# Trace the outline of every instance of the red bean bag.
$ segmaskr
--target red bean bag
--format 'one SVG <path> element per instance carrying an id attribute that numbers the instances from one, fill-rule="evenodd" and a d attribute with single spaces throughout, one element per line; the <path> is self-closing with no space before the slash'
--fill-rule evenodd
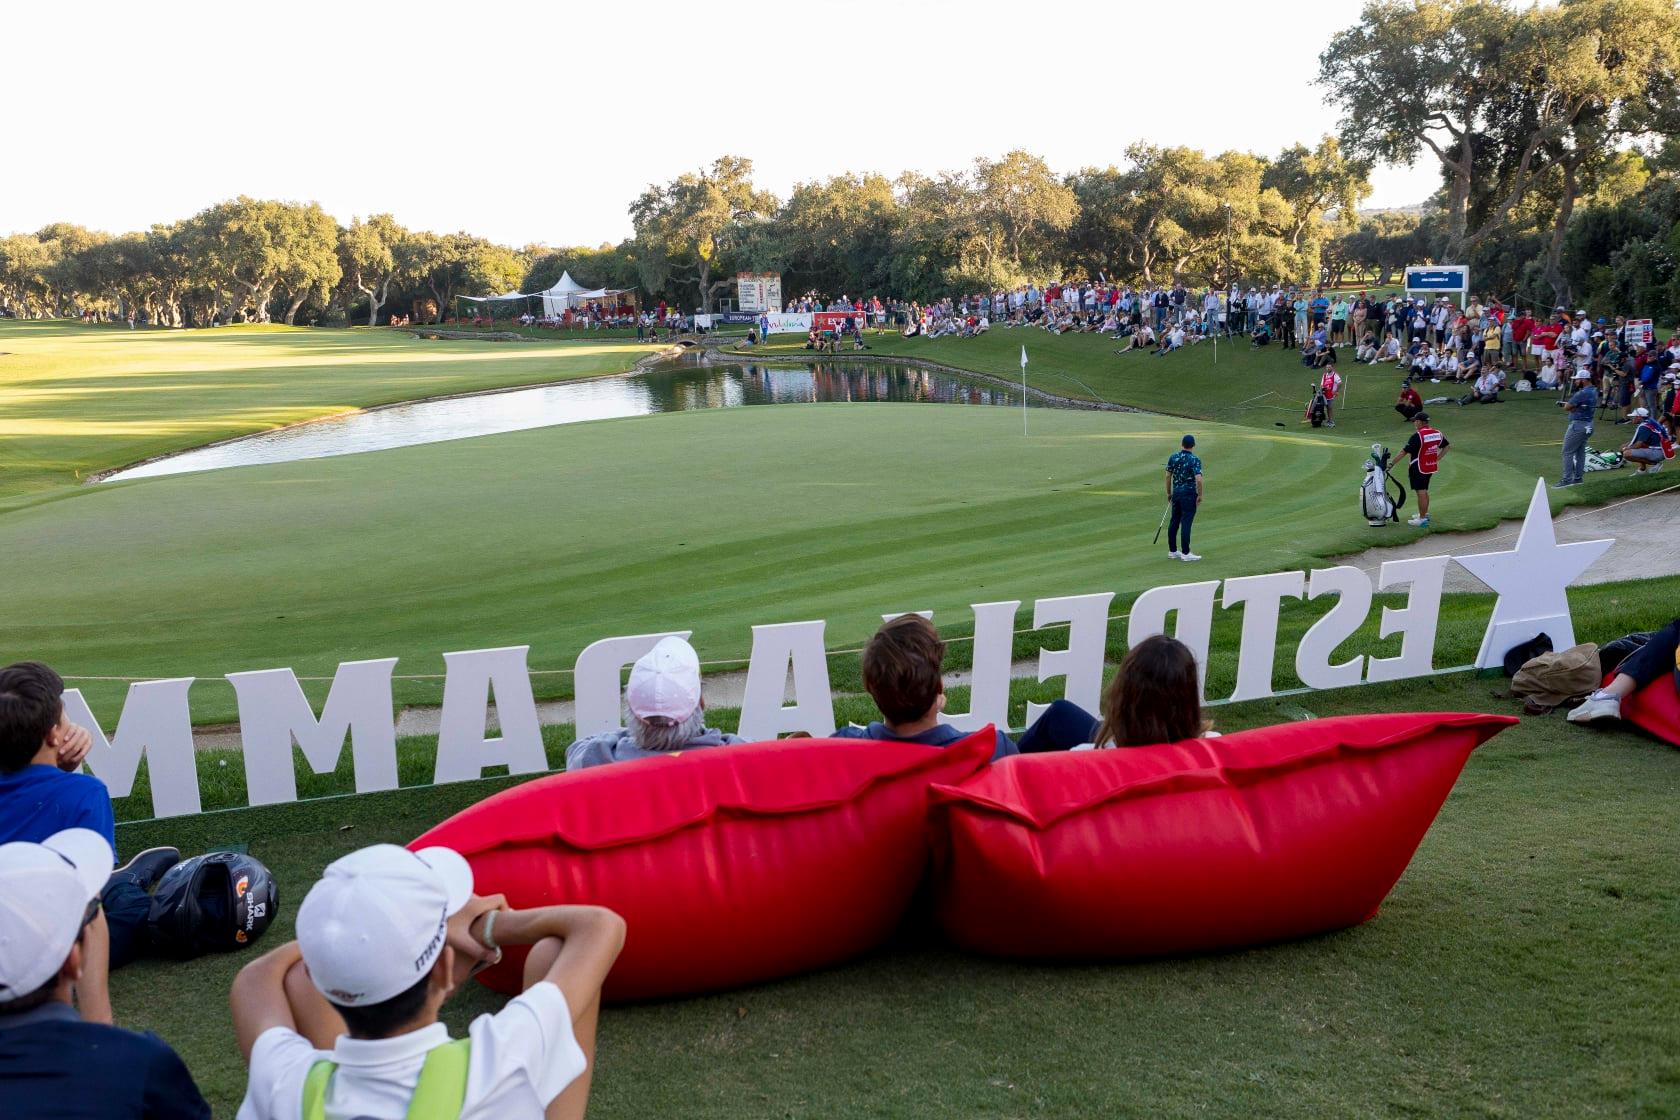
<path id="1" fill-rule="evenodd" d="M 928 788 L 935 782 L 960 782 L 988 764 L 996 737 L 990 727 L 946 748 L 861 740 L 800 740 L 708 749 L 557 774 L 497 794 L 447 820 L 414 841 L 412 846 L 445 845 L 468 857 L 479 893 L 504 893 L 514 908 L 586 902 L 611 907 L 628 921 L 627 942 L 606 983 L 605 996 L 614 1001 L 674 996 L 768 980 L 837 963 L 879 944 L 900 922 L 926 869 Z M 481 977 L 497 991 L 518 991 L 524 954 L 518 951 Z"/>
<path id="2" fill-rule="evenodd" d="M 937 912 L 949 937 L 966 948 L 1006 956 L 1091 959 L 1174 955 L 1278 941 L 1350 926 L 1370 918 L 1405 868 L 1472 750 L 1516 719 L 1479 714 L 1398 714 L 1328 718 L 1146 748 L 1028 755 L 1004 759 L 961 784 L 941 784 L 932 790 Z"/>
<path id="3" fill-rule="evenodd" d="M 1621 705 L 1622 718 L 1640 727 L 1672 745 L 1680 746 L 1680 689 L 1677 685 L 1674 674 L 1666 674 L 1649 683 L 1624 700 Z M 1605 684 L 1615 678 L 1613 673 L 1606 677 Z"/>

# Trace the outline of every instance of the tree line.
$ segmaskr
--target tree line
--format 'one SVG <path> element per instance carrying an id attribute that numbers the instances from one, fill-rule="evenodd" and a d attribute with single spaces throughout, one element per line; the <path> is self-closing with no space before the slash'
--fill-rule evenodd
<path id="1" fill-rule="evenodd" d="M 0 304 L 15 311 L 60 313 L 77 306 L 135 309 L 152 322 L 175 326 L 235 321 L 376 322 L 393 313 L 446 316 L 457 295 L 543 290 L 567 270 L 585 286 L 639 288 L 646 300 L 712 310 L 739 270 L 781 272 L 784 291 L 926 299 L 1079 276 L 1148 284 L 1394 284 L 1405 265 L 1438 261 L 1469 264 L 1476 287 L 1533 304 L 1604 300 L 1636 313 L 1671 318 L 1680 313 L 1680 149 L 1668 138 L 1680 132 L 1680 15 L 1673 0 L 1566 0 L 1552 7 L 1519 7 L 1505 0 L 1371 0 L 1357 24 L 1333 36 L 1320 59 L 1319 86 L 1342 111 L 1339 133 L 1271 155 L 1135 143 L 1112 165 L 1057 174 L 1040 157 L 1020 150 L 937 175 L 852 173 L 795 185 L 785 200 L 754 184 L 752 162 L 732 155 L 647 189 L 629 204 L 633 236 L 598 248 L 507 247 L 470 235 L 407 230 L 388 214 L 340 225 L 317 205 L 240 197 L 173 224 L 113 237 L 64 223 L 0 239 Z M 1375 162 L 1436 163 L 1442 188 L 1417 208 L 1362 214 Z"/>

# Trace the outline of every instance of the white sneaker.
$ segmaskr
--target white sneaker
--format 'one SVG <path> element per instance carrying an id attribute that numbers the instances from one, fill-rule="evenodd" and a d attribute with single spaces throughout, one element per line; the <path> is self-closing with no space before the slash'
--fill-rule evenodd
<path id="1" fill-rule="evenodd" d="M 1202 557 L 1192 552 L 1185 552 L 1180 557 L 1183 561 L 1192 562 L 1198 561 L 1202 559 Z"/>
<path id="2" fill-rule="evenodd" d="M 1418 527 L 1424 525 L 1427 519 L 1420 515 L 1416 515 L 1408 519 L 1407 523 L 1409 526 Z"/>
<path id="3" fill-rule="evenodd" d="M 1650 465 L 1646 473 L 1658 473 L 1662 469 L 1664 464 L 1661 461 Z"/>
<path id="4" fill-rule="evenodd" d="M 1603 720 L 1621 719 L 1620 700 L 1613 696 L 1597 697 L 1589 696 L 1587 700 L 1569 712 L 1566 717 L 1569 722 L 1578 723 L 1588 723 Z"/>
<path id="5" fill-rule="evenodd" d="M 1181 558 L 1181 553 L 1175 550 L 1170 550 L 1168 554 L 1169 559 L 1177 560 Z"/>

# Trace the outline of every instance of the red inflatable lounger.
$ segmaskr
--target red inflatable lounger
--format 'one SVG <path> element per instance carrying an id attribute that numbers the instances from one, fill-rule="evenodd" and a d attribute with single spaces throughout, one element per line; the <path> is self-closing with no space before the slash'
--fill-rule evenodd
<path id="1" fill-rule="evenodd" d="M 955 943 L 981 952 L 1018 957 L 1096 959 L 1175 955 L 1279 941 L 1350 926 L 1369 919 L 1400 876 L 1473 749 L 1516 720 L 1505 716 L 1436 713 L 1355 716 L 1321 719 L 1154 747 L 1026 755 L 1003 760 L 963 783 L 933 789 L 936 903 L 941 923 Z"/>
<path id="2" fill-rule="evenodd" d="M 902 918 L 927 867 L 927 794 L 932 783 L 962 782 L 988 763 L 996 742 L 991 728 L 944 748 L 861 740 L 799 740 L 707 749 L 553 775 L 507 790 L 461 812 L 416 839 L 411 846 L 446 845 L 468 857 L 479 893 L 503 893 L 516 909 L 563 902 L 610 906 L 627 920 L 627 942 L 606 983 L 605 996 L 616 1001 L 676 996 L 768 980 L 836 963 L 879 945 Z M 498 991 L 519 989 L 522 951 L 482 975 Z"/>
<path id="3" fill-rule="evenodd" d="M 1680 746 L 1680 690 L 1673 674 L 1665 674 L 1622 701 L 1621 707 L 1622 717 L 1672 745 Z M 1605 685 L 1615 677 L 1613 673 L 1605 678 Z"/>

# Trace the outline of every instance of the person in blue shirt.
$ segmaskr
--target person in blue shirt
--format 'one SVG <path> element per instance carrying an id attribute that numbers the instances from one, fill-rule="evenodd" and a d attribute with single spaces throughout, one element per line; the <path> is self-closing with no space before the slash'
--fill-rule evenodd
<path id="1" fill-rule="evenodd" d="M 886 622 L 867 643 L 861 658 L 862 681 L 884 718 L 862 727 L 851 725 L 838 729 L 833 737 L 904 741 L 943 748 L 965 737 L 965 733 L 940 719 L 946 703 L 943 679 L 944 644 L 931 622 L 916 614 L 905 614 Z M 1016 744 L 1001 730 L 997 730 L 993 760 L 1017 754 Z"/>
<path id="2" fill-rule="evenodd" d="M 89 829 L 106 839 L 113 865 L 116 859 L 113 809 L 106 785 L 97 778 L 78 772 L 92 745 L 89 732 L 67 720 L 63 703 L 64 680 L 53 669 L 38 662 L 22 662 L 0 669 L 0 843 L 18 842 L 39 843 L 68 828 Z M 145 850 L 111 875 L 103 896 L 105 924 L 109 933 L 109 967 L 120 967 L 145 952 L 151 887 L 181 857 L 177 849 L 165 847 Z M 88 961 L 88 968 L 97 974 L 105 968 L 105 961 Z"/>
<path id="3" fill-rule="evenodd" d="M 9 1120 L 53 1120 L 70 1117 L 145 1118 L 149 1120 L 209 1120 L 211 1112 L 179 1056 L 157 1036 L 116 1028 L 93 1013 L 88 1001 L 90 972 L 102 954 L 100 893 L 110 868 L 109 850 L 101 833 L 74 827 L 49 835 L 42 844 L 14 841 L 0 845 L 0 1013 L 0 1112 Z"/>
<path id="4" fill-rule="evenodd" d="M 1192 562 L 1202 559 L 1190 549 L 1191 527 L 1202 498 L 1202 461 L 1192 451 L 1196 443 L 1194 436 L 1186 433 L 1181 442 L 1181 449 L 1170 456 L 1167 462 L 1165 482 L 1167 499 L 1171 510 L 1169 530 L 1169 558 Z"/>

